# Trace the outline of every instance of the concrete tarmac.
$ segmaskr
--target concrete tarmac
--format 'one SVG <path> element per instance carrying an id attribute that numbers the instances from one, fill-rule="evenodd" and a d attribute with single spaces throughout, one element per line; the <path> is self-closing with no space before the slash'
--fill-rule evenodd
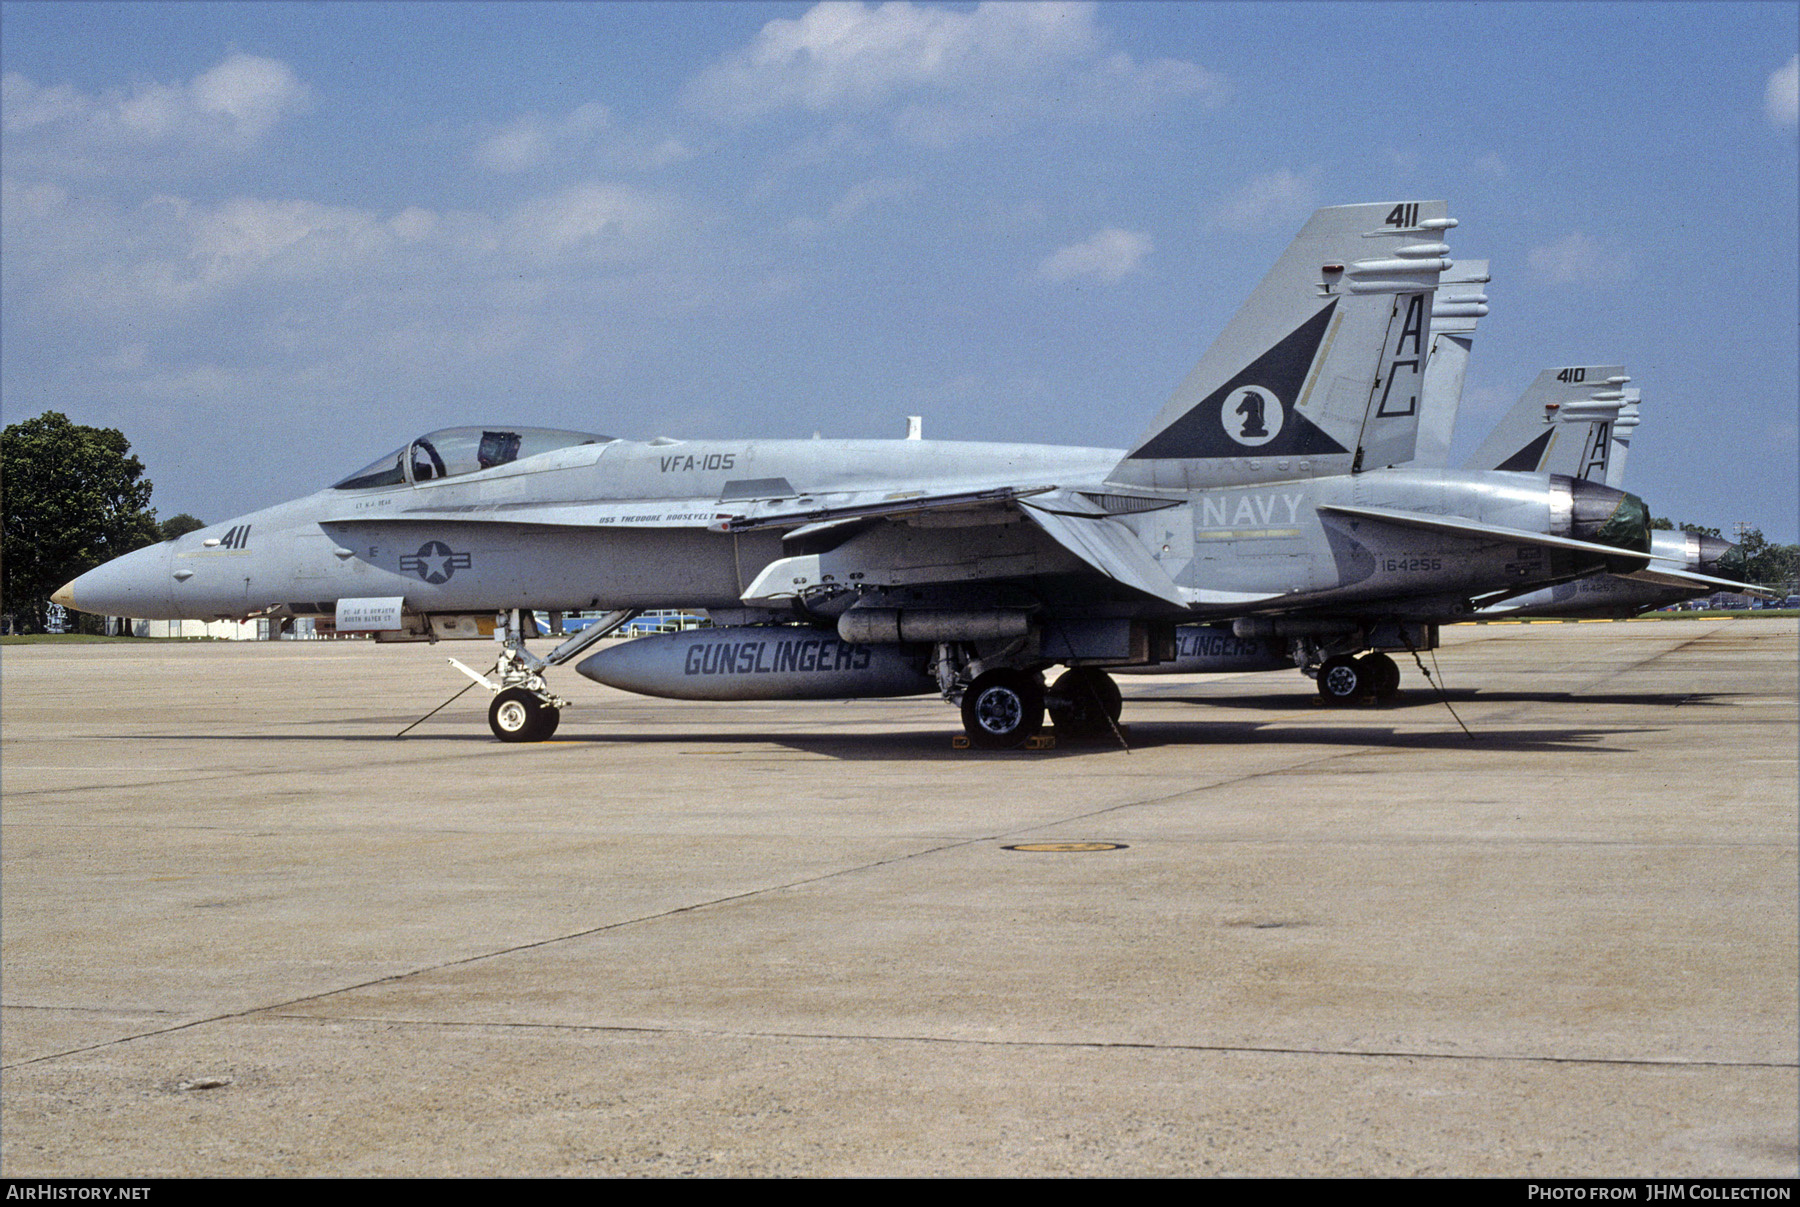
<path id="1" fill-rule="evenodd" d="M 9 646 L 1 657 L 0 1172 L 12 1176 L 500 1175 L 1465 1175 L 1615 1177 L 1795 1176 L 1799 1172 L 1796 622 L 1709 620 L 1453 628 L 1435 659 L 1460 725 L 1411 666 L 1402 703 L 1331 711 L 1299 674 L 1121 678 L 1131 749 L 1103 742 L 1033 753 L 953 751 L 957 715 L 936 699 L 731 705 L 631 698 L 562 673 L 556 684 L 575 700 L 554 743 L 509 747 L 490 738 L 478 689 L 399 740 L 392 735 L 465 683 L 441 657 L 484 658 L 486 647 L 314 643 Z M 1118 845 L 1110 850 L 1013 851 L 1024 843 Z"/>

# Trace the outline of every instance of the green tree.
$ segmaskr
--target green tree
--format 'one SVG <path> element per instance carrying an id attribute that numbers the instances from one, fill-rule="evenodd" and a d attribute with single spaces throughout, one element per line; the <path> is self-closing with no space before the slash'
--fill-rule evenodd
<path id="1" fill-rule="evenodd" d="M 206 526 L 206 522 L 184 512 L 164 521 L 159 522 L 157 526 L 160 539 L 170 540 Z"/>
<path id="2" fill-rule="evenodd" d="M 154 513 L 148 506 L 153 486 L 121 431 L 72 424 L 64 414 L 50 412 L 6 428 L 0 434 L 0 522 L 4 526 L 0 551 L 0 608 L 11 617 L 17 632 L 42 632 L 49 596 L 63 584 L 104 561 L 159 540 Z"/>
<path id="3" fill-rule="evenodd" d="M 1677 524 L 1665 517 L 1653 517 L 1650 522 L 1650 529 L 1660 531 L 1671 531 L 1678 530 L 1704 536 L 1722 537 L 1721 531 L 1716 528 L 1699 526 L 1687 523 Z"/>
<path id="4" fill-rule="evenodd" d="M 1793 592 L 1796 577 L 1800 572 L 1800 545 L 1782 545 L 1768 541 L 1759 527 L 1747 530 L 1738 544 L 1745 558 L 1745 577 L 1747 581 L 1787 594 Z"/>

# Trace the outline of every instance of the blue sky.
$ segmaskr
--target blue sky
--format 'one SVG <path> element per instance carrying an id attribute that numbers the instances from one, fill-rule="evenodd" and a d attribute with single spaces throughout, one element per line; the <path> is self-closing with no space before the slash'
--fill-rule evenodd
<path id="1" fill-rule="evenodd" d="M 1134 439 L 1317 205 L 1442 196 L 1458 220 L 1452 255 L 1492 260 L 1491 311 L 1477 335 L 1457 448 L 1469 452 L 1543 366 L 1624 363 L 1645 397 L 1628 480 L 1658 514 L 1727 530 L 1739 519 L 1795 542 L 1800 266 L 1796 102 L 1800 7 L 1792 4 L 1133 4 L 1073 5 L 0 3 L 0 408 L 9 424 L 50 409 L 126 432 L 155 482 L 158 512 L 218 520 L 320 487 L 426 429 L 497 419 L 638 437 L 899 436 L 915 413 L 931 438 L 1122 446 Z"/>

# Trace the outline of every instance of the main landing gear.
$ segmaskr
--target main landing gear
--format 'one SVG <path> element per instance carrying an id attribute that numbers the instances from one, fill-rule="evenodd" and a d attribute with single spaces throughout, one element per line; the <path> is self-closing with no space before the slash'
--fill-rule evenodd
<path id="1" fill-rule="evenodd" d="M 1044 689 L 1039 674 L 1002 667 L 979 675 L 963 693 L 961 704 L 963 724 L 972 745 L 984 749 L 1008 749 L 1020 746 L 1041 729 L 1045 710 Z"/>
<path id="2" fill-rule="evenodd" d="M 1116 684 L 1103 672 L 1093 668 L 1075 668 L 1061 675 L 1047 691 L 1039 672 L 1001 667 L 978 675 L 961 694 L 961 716 L 971 746 L 982 749 L 1012 749 L 1021 746 L 1042 729 L 1046 709 L 1058 735 L 1072 738 L 1097 736 L 1115 730 L 1123 702 Z"/>
<path id="3" fill-rule="evenodd" d="M 1122 709 L 1121 693 L 1112 678 L 1099 669 L 1088 667 L 1077 667 L 1066 672 L 1057 679 L 1050 692 L 1049 707 L 1052 720 L 1058 734 L 1074 738 L 1100 736 L 1116 732 Z"/>
<path id="4" fill-rule="evenodd" d="M 1358 657 L 1339 655 L 1328 658 L 1320 665 L 1316 680 L 1319 694 L 1327 705 L 1342 706 L 1353 704 L 1372 697 L 1387 700 L 1399 695 L 1401 677 L 1399 668 L 1392 658 L 1381 652 L 1371 652 Z"/>

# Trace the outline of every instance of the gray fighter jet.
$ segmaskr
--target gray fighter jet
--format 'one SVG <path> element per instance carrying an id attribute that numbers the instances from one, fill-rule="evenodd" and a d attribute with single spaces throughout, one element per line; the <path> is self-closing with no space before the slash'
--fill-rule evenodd
<path id="1" fill-rule="evenodd" d="M 1469 467 L 1529 472 L 1562 473 L 1619 487 L 1631 435 L 1640 423 L 1641 391 L 1624 388 L 1629 379 L 1622 366 L 1567 366 L 1544 370 L 1471 458 Z M 1481 602 L 1483 615 L 1516 617 L 1623 618 L 1719 591 L 1768 596 L 1772 593 L 1740 581 L 1746 562 L 1739 547 L 1720 538 L 1686 532 L 1652 531 L 1650 564 L 1628 575 L 1600 573 L 1501 600 Z"/>
<path id="2" fill-rule="evenodd" d="M 971 742 L 990 749 L 1020 745 L 1041 727 L 1046 707 L 1059 728 L 1092 732 L 1117 721 L 1120 695 L 1106 671 L 1173 660 L 1180 625 L 1230 620 L 1236 635 L 1303 649 L 1432 648 L 1439 620 L 1469 614 L 1475 600 L 1647 564 L 1648 512 L 1636 496 L 1567 475 L 1406 468 L 1417 439 L 1433 292 L 1449 263 L 1441 201 L 1335 207 L 1317 212 L 1140 438 L 1127 451 L 926 441 L 625 440 L 596 434 L 489 425 L 433 431 L 315 494 L 128 554 L 65 585 L 56 602 L 88 611 L 144 617 L 332 616 L 339 627 L 421 639 L 490 634 L 501 643 L 496 671 L 473 675 L 494 693 L 488 719 L 502 741 L 548 738 L 567 702 L 548 687 L 546 671 L 578 658 L 581 675 L 631 690 L 676 698 L 760 699 L 937 693 L 958 704 Z M 594 653 L 599 638 L 640 608 L 705 608 L 720 627 L 641 638 Z M 526 649 L 533 611 L 612 610 L 541 659 Z M 1337 653 L 1319 671 L 1371 672 L 1350 653 Z M 1046 689 L 1045 670 L 1069 668 Z"/>

